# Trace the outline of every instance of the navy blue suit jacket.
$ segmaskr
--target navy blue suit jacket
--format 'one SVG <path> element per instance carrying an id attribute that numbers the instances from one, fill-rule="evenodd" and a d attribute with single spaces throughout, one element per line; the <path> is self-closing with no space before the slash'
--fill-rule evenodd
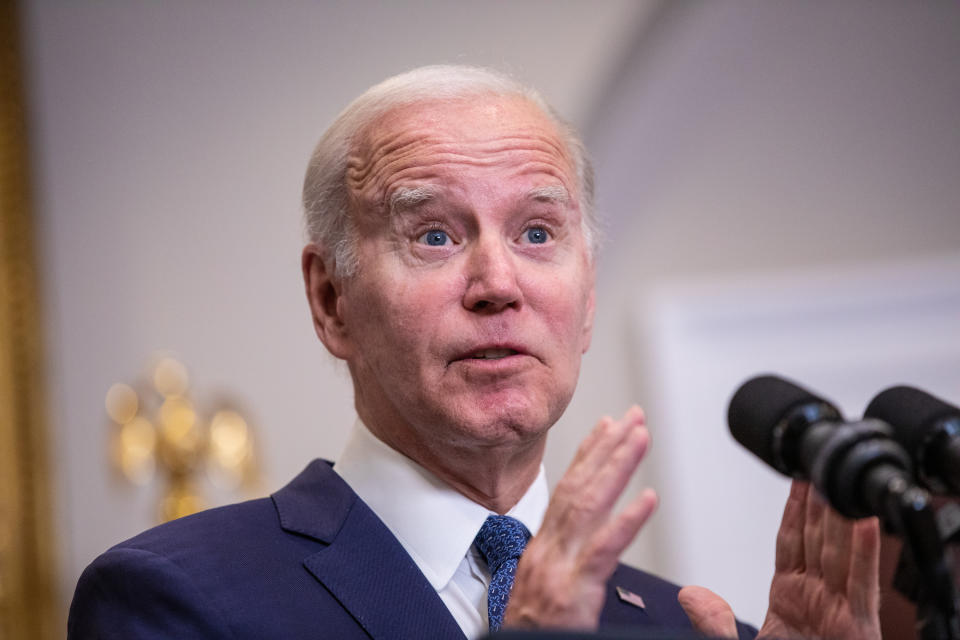
<path id="1" fill-rule="evenodd" d="M 382 522 L 325 461 L 316 460 L 282 490 L 266 498 L 207 511 L 162 525 L 111 548 L 86 568 L 79 581 L 69 613 L 68 638 L 181 638 L 290 638 L 383 639 L 464 638 L 460 628 L 408 554 Z M 690 624 L 676 600 L 677 586 L 621 564 L 611 579 L 601 619 L 601 627 L 654 626 L 689 628 Z M 621 601 L 616 594 L 617 585 L 643 596 L 645 610 Z"/>

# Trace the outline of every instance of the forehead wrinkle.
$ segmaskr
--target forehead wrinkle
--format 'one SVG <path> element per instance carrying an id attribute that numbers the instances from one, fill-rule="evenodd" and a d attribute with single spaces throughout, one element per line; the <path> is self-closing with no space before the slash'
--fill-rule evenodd
<path id="1" fill-rule="evenodd" d="M 347 184 L 355 189 L 359 189 L 371 173 L 375 171 L 382 162 L 384 157 L 398 153 L 402 156 L 405 155 L 403 148 L 416 145 L 419 141 L 415 139 L 406 142 L 402 140 L 405 132 L 399 131 L 374 146 L 369 141 L 355 149 L 349 154 L 346 169 L 346 178 Z"/>
<path id="2" fill-rule="evenodd" d="M 445 140 L 410 136 L 408 140 L 401 140 L 403 136 L 397 135 L 378 147 L 366 160 L 359 155 L 351 157 L 347 178 L 349 186 L 356 192 L 365 192 L 366 198 L 379 206 L 388 206 L 389 186 L 403 179 L 428 178 L 438 170 L 450 165 L 463 165 L 479 167 L 492 166 L 502 163 L 504 156 L 527 153 L 533 156 L 520 159 L 521 173 L 535 173 L 539 171 L 560 177 L 573 176 L 569 160 L 552 136 L 515 136 L 473 141 Z"/>
<path id="3" fill-rule="evenodd" d="M 389 213 L 394 213 L 412 210 L 430 200 L 448 192 L 449 188 L 456 190 L 455 183 L 459 181 L 458 177 L 449 178 L 443 170 L 446 166 L 461 167 L 465 165 L 482 166 L 494 164 L 487 162 L 476 162 L 471 158 L 448 154 L 444 160 L 432 163 L 428 166 L 416 164 L 391 173 L 382 186 L 365 194 L 367 204 Z M 516 176 L 548 176 L 564 183 L 569 177 L 557 163 L 536 159 L 528 159 L 516 166 Z M 522 194 L 521 198 L 544 202 L 554 202 L 566 207 L 573 201 L 566 184 L 554 184 L 532 189 Z"/>
<path id="4" fill-rule="evenodd" d="M 539 143 L 549 148 L 569 162 L 566 146 L 552 129 L 539 126 L 509 129 L 505 127 L 492 132 L 487 137 L 478 137 L 472 128 L 463 128 L 458 121 L 453 124 L 452 131 L 447 122 L 434 120 L 427 123 L 403 123 L 394 130 L 385 126 L 378 130 L 369 131 L 356 147 L 356 155 L 353 159 L 355 168 L 361 172 L 367 167 L 378 165 L 384 157 L 397 153 L 404 156 L 404 147 L 416 148 L 422 145 L 441 144 L 459 145 L 465 147 L 474 147 L 484 150 L 484 145 L 501 145 L 522 147 L 526 143 Z M 484 130 L 481 124 L 480 131 Z"/>

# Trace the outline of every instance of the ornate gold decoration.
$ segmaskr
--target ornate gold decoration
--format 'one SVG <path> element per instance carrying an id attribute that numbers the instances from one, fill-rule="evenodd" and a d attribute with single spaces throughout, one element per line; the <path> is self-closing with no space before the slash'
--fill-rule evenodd
<path id="1" fill-rule="evenodd" d="M 251 429 L 241 414 L 227 403 L 218 403 L 208 421 L 203 419 L 189 393 L 189 377 L 186 367 L 174 358 L 166 356 L 158 359 L 152 370 L 149 384 L 140 384 L 140 392 L 125 383 L 116 383 L 107 392 L 105 402 L 107 412 L 115 426 L 112 443 L 112 457 L 115 468 L 130 482 L 140 485 L 148 484 L 158 473 L 165 478 L 165 487 L 159 508 L 159 519 L 163 522 L 197 512 L 208 505 L 199 486 L 204 475 L 216 486 L 231 491 L 241 489 L 249 493 L 259 487 L 260 479 Z"/>
<path id="2" fill-rule="evenodd" d="M 43 384 L 39 302 L 33 244 L 24 99 L 22 85 L 17 3 L 3 1 L 0 5 L 0 638 L 61 638 L 65 618 L 54 607 L 54 574 L 49 477 L 46 452 L 45 394 Z"/>

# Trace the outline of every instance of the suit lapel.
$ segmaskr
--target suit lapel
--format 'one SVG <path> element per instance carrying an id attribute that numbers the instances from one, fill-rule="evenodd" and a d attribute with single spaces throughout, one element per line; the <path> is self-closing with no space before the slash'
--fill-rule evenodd
<path id="1" fill-rule="evenodd" d="M 286 487 L 273 496 L 283 529 L 312 537 L 327 545 L 304 559 L 303 564 L 351 614 L 373 639 L 464 638 L 459 626 L 417 566 L 384 524 L 331 468 L 329 463 L 317 460 Z"/>

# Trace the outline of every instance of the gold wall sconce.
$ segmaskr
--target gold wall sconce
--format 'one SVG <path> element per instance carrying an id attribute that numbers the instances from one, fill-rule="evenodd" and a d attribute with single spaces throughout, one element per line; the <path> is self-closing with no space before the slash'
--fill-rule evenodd
<path id="1" fill-rule="evenodd" d="M 152 369 L 149 381 L 133 386 L 122 383 L 111 385 L 104 404 L 113 424 L 111 443 L 111 459 L 116 470 L 132 484 L 145 486 L 158 476 L 163 478 L 164 486 L 158 512 L 161 523 L 191 514 L 210 506 L 201 489 L 204 477 L 222 491 L 251 495 L 261 484 L 252 430 L 246 420 L 236 408 L 225 402 L 214 404 L 211 411 L 202 414 L 189 393 L 189 377 L 186 367 L 176 358 L 165 356 L 158 359 Z"/>

